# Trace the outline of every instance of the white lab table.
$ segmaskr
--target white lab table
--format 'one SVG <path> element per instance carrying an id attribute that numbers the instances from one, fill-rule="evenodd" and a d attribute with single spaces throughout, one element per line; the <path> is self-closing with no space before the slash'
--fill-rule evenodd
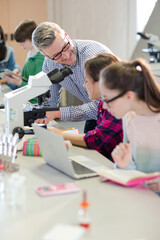
<path id="1" fill-rule="evenodd" d="M 20 164 L 20 174 L 26 175 L 26 199 L 22 206 L 10 206 L 2 201 L 0 205 L 0 240 L 41 240 L 46 233 L 57 224 L 62 223 L 77 226 L 77 215 L 79 208 L 79 204 L 82 199 L 82 190 L 86 190 L 88 195 L 88 199 L 90 206 L 91 227 L 86 232 L 81 239 L 84 240 L 97 240 L 101 239 L 116 240 L 160 240 L 160 234 L 159 226 L 160 220 L 160 198 L 154 193 L 143 186 L 131 187 L 124 187 L 111 182 L 102 182 L 101 178 L 97 177 L 81 180 L 74 180 L 51 167 L 46 165 L 42 157 L 27 157 L 22 155 L 22 152 L 19 152 L 16 162 Z M 37 187 L 63 183 L 66 182 L 76 182 L 80 187 L 81 191 L 78 193 L 45 197 L 40 197 L 35 191 Z M 112 163 L 97 152 L 77 147 L 72 147 L 69 151 L 69 155 L 75 155 L 82 154 L 95 160 L 102 162 L 107 166 L 112 166 Z M 4 119 L 4 113 L 0 111 L 0 119 Z M 2 128 L 4 123 L 2 120 L 0 126 Z"/>
<path id="2" fill-rule="evenodd" d="M 137 239 L 156 240 L 160 239 L 159 223 L 160 219 L 160 198 L 154 193 L 142 186 L 128 188 L 109 182 L 102 182 L 100 178 L 98 177 L 76 181 L 45 164 L 45 163 L 42 157 L 27 157 L 23 156 L 19 152 L 17 161 L 20 165 L 20 173 L 26 176 L 27 180 L 27 184 L 26 200 L 23 206 L 19 207 L 14 206 L 10 207 L 6 204 L 2 204 L 0 207 L 0 233 L 1 239 L 8 240 L 12 239 L 17 240 L 40 240 L 44 234 L 57 224 L 61 223 L 66 224 L 77 225 L 77 215 L 80 203 L 82 199 L 82 192 L 72 194 L 46 197 L 39 197 L 35 191 L 37 187 L 74 181 L 80 186 L 81 190 L 87 190 L 90 207 L 91 227 L 81 239 L 84 240 L 90 239 L 95 240 L 101 239 L 118 240 L 133 240 Z M 89 156 L 93 159 L 103 161 L 108 164 L 107 160 L 102 157 L 96 152 L 84 150 L 83 155 Z M 82 149 L 73 147 L 71 154 L 77 154 L 82 153 Z"/>

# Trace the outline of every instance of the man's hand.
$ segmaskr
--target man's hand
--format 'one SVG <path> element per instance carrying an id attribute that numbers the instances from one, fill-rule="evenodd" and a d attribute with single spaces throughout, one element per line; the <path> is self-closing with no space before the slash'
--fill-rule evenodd
<path id="1" fill-rule="evenodd" d="M 49 122 L 47 118 L 39 118 L 41 119 L 37 119 L 36 118 L 35 123 L 42 124 L 48 124 Z"/>
<path id="2" fill-rule="evenodd" d="M 59 110 L 57 111 L 50 111 L 46 112 L 46 118 L 40 119 L 38 119 L 34 122 L 38 123 L 42 123 L 47 124 L 50 123 L 48 122 L 55 119 L 56 118 L 61 118 L 61 111 Z"/>
<path id="3" fill-rule="evenodd" d="M 61 111 L 59 110 L 57 111 L 50 111 L 46 112 L 46 116 L 49 122 L 50 121 L 56 119 L 54 118 L 59 118 L 60 120 L 61 116 Z"/>
<path id="4" fill-rule="evenodd" d="M 147 184 L 149 188 L 155 192 L 160 192 L 160 177 L 146 181 Z"/>
<path id="5" fill-rule="evenodd" d="M 120 143 L 120 144 L 116 146 L 116 147 L 112 152 L 111 154 L 114 161 L 117 165 L 119 168 L 123 168 L 127 167 L 132 160 L 132 157 L 130 145 L 129 143 Z"/>

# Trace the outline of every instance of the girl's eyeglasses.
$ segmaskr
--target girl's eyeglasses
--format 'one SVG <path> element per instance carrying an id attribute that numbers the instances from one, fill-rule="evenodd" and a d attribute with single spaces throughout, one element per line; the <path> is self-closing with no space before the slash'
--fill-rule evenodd
<path id="1" fill-rule="evenodd" d="M 132 89 L 134 90 L 130 90 L 124 91 L 118 95 L 108 100 L 104 99 L 103 95 L 102 97 L 101 95 L 101 100 L 107 104 L 108 104 L 121 97 L 124 95 L 125 95 L 126 92 L 129 91 L 137 92 L 139 90 L 137 89 Z"/>

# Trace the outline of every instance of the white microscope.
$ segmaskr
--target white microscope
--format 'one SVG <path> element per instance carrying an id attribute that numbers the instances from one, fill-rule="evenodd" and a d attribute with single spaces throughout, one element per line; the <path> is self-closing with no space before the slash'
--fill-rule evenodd
<path id="1" fill-rule="evenodd" d="M 16 90 L 10 92 L 4 95 L 5 105 L 5 133 L 7 134 L 11 133 L 12 134 L 16 127 L 24 128 L 24 103 L 25 103 L 29 100 L 42 94 L 48 91 L 50 86 L 53 84 L 56 84 L 62 81 L 67 76 L 71 74 L 72 74 L 72 70 L 69 67 L 65 66 L 61 69 L 55 69 L 49 73 L 47 74 L 43 72 L 39 73 L 34 76 L 30 76 L 29 78 L 28 85 L 25 86 Z M 38 108 L 37 111 L 39 110 Z"/>

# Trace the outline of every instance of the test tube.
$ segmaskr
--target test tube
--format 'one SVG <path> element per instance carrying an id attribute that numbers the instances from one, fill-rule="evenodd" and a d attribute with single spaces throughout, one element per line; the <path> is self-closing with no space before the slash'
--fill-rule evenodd
<path id="1" fill-rule="evenodd" d="M 19 134 L 17 133 L 15 133 L 12 139 L 12 145 L 13 149 L 12 156 L 12 161 L 11 161 L 13 165 L 15 162 L 16 155 L 17 149 L 17 143 L 19 138 Z"/>
<path id="2" fill-rule="evenodd" d="M 11 157 L 12 153 L 12 141 L 13 137 L 12 134 L 9 134 L 7 138 L 8 152 L 8 156 Z"/>
<path id="3" fill-rule="evenodd" d="M 3 153 L 3 148 L 2 137 L 2 133 L 0 133 L 0 155 L 4 154 Z"/>
<path id="4" fill-rule="evenodd" d="M 7 135 L 5 134 L 3 134 L 2 139 L 2 143 L 3 147 L 2 145 L 3 149 L 4 150 L 2 150 L 4 155 L 6 156 L 7 154 Z"/>

